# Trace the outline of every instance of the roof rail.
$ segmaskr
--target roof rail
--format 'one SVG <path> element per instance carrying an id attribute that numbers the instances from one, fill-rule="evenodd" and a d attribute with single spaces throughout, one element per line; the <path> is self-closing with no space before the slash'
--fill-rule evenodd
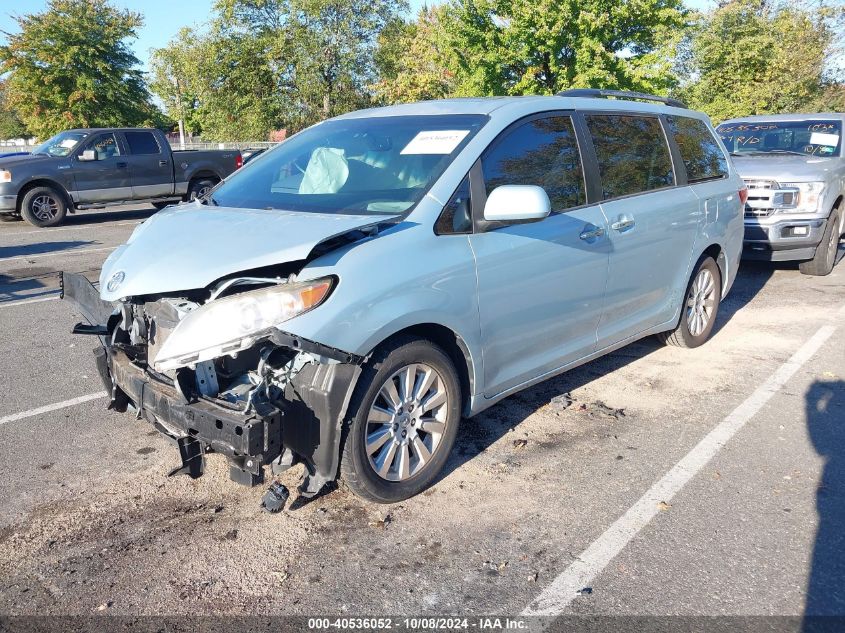
<path id="1" fill-rule="evenodd" d="M 582 89 L 571 89 L 556 93 L 557 96 L 595 98 L 596 97 L 614 97 L 622 99 L 634 99 L 658 102 L 674 107 L 683 108 L 687 108 L 686 104 L 676 99 L 632 91 L 580 88 Z"/>

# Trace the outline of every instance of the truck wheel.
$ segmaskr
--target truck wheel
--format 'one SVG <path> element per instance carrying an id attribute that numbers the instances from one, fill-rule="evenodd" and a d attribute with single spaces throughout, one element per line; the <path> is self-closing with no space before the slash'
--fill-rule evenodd
<path id="1" fill-rule="evenodd" d="M 799 263 L 799 271 L 805 275 L 820 276 L 825 276 L 832 272 L 836 259 L 840 237 L 839 232 L 839 214 L 838 209 L 834 209 L 828 219 L 826 228 L 821 241 L 815 252 L 813 259 Z"/>
<path id="2" fill-rule="evenodd" d="M 200 198 L 202 198 L 214 187 L 216 183 L 214 180 L 208 178 L 204 178 L 192 182 L 189 187 L 187 194 L 187 200 L 190 201 Z"/>
<path id="3" fill-rule="evenodd" d="M 659 334 L 658 337 L 664 344 L 687 348 L 694 348 L 703 344 L 709 337 L 713 329 L 718 312 L 721 296 L 721 273 L 713 257 L 703 256 L 699 261 L 688 285 L 680 321 L 674 330 Z"/>
<path id="4" fill-rule="evenodd" d="M 352 398 L 340 466 L 341 479 L 357 496 L 379 503 L 393 503 L 412 497 L 426 488 L 441 472 L 454 445 L 461 416 L 460 382 L 452 361 L 439 347 L 426 340 L 405 337 L 377 352 L 362 373 Z"/>
<path id="5" fill-rule="evenodd" d="M 37 227 L 51 227 L 60 224 L 66 216 L 67 210 L 67 205 L 63 196 L 53 188 L 46 186 L 32 188 L 25 194 L 21 203 L 21 216 L 29 223 Z"/>

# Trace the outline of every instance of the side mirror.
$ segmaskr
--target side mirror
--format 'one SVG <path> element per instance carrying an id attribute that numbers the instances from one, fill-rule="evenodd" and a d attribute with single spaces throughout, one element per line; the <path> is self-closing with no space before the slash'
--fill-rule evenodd
<path id="1" fill-rule="evenodd" d="M 484 209 L 483 216 L 485 220 L 490 222 L 513 221 L 530 221 L 542 219 L 548 216 L 551 211 L 551 204 L 548 196 L 542 187 L 531 185 L 503 185 L 494 189 L 488 197 Z"/>
<path id="2" fill-rule="evenodd" d="M 97 159 L 96 155 L 96 151 L 92 149 L 88 149 L 83 151 L 81 155 L 79 155 L 78 160 L 82 162 L 96 161 Z"/>

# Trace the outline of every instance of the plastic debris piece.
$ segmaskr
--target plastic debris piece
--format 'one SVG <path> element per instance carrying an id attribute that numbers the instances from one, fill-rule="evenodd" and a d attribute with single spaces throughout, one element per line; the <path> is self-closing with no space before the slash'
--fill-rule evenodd
<path id="1" fill-rule="evenodd" d="M 273 482 L 265 493 L 262 499 L 261 507 L 265 512 L 272 513 L 278 513 L 283 509 L 289 497 L 289 491 L 285 486 L 277 482 Z"/>

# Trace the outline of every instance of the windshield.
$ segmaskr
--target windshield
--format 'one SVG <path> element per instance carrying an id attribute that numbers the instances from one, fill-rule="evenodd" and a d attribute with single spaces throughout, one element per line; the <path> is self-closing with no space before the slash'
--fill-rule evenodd
<path id="1" fill-rule="evenodd" d="M 212 204 L 230 207 L 269 209 L 324 213 L 393 215 L 407 211 L 418 202 L 455 156 L 488 119 L 480 115 L 437 115 L 433 116 L 400 116 L 326 121 L 301 132 L 235 173 L 213 192 Z"/>
<path id="2" fill-rule="evenodd" d="M 837 155 L 840 147 L 841 123 L 836 121 L 806 120 L 804 121 L 776 121 L 768 122 L 762 121 L 725 123 L 716 128 L 728 150 L 733 154 L 754 153 L 782 154 L 787 153 L 828 157 Z"/>
<path id="3" fill-rule="evenodd" d="M 65 131 L 54 136 L 35 148 L 32 153 L 37 154 L 46 154 L 51 156 L 60 157 L 67 156 L 80 141 L 89 135 L 84 132 L 73 132 Z"/>

